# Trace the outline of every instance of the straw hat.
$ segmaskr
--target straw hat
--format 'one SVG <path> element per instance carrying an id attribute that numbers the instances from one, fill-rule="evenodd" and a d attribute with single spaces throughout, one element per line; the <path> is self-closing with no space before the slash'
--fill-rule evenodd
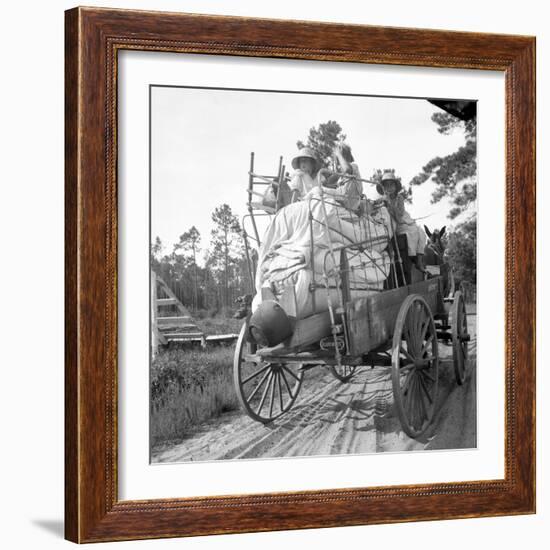
<path id="1" fill-rule="evenodd" d="M 396 184 L 396 192 L 398 192 L 402 189 L 402 185 L 400 180 L 396 177 L 394 173 L 390 171 L 385 171 L 382 175 L 380 182 L 376 186 L 377 191 L 380 195 L 384 195 L 384 190 L 383 186 L 384 182 L 390 181 L 394 181 Z"/>
<path id="2" fill-rule="evenodd" d="M 304 147 L 298 151 L 298 153 L 292 160 L 291 164 L 294 169 L 299 169 L 299 162 L 300 158 L 308 158 L 314 161 L 314 170 L 316 170 L 318 166 L 319 162 L 313 150 L 307 147 Z"/>

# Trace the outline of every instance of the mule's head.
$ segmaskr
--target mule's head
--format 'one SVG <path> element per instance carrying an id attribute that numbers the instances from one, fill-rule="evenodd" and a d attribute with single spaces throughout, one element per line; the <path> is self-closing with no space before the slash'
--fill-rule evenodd
<path id="1" fill-rule="evenodd" d="M 445 248 L 445 245 L 442 240 L 446 230 L 446 226 L 444 226 L 440 229 L 435 229 L 431 232 L 428 227 L 424 225 L 425 232 L 429 239 L 431 245 L 441 254 L 442 254 Z"/>

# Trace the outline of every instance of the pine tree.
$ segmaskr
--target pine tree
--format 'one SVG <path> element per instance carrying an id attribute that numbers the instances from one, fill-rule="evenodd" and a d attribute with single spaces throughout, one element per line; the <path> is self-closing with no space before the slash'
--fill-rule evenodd
<path id="1" fill-rule="evenodd" d="M 476 258 L 476 243 L 477 225 L 475 216 L 472 216 L 470 219 L 458 225 L 449 235 L 446 250 L 446 255 L 455 272 L 457 279 L 469 283 L 474 289 L 476 284 L 477 269 Z"/>
<path id="2" fill-rule="evenodd" d="M 456 151 L 443 157 L 435 157 L 427 163 L 419 174 L 412 179 L 411 185 L 419 185 L 432 178 L 437 187 L 432 195 L 432 203 L 436 203 L 446 197 L 450 198 L 453 207 L 449 213 L 449 218 L 453 219 L 467 210 L 471 203 L 475 202 L 477 195 L 477 158 L 476 116 L 466 122 L 446 112 L 437 112 L 432 115 L 432 121 L 436 124 L 438 133 L 447 135 L 458 129 L 464 132 L 465 144 Z"/>
<path id="3" fill-rule="evenodd" d="M 224 307 L 228 307 L 230 303 L 230 286 L 229 282 L 234 270 L 233 269 L 237 264 L 243 255 L 243 248 L 241 234 L 241 228 L 237 218 L 232 212 L 231 208 L 227 204 L 223 204 L 214 210 L 212 217 L 215 226 L 211 233 L 211 247 L 209 255 L 209 262 L 213 269 L 217 271 L 221 276 L 222 282 L 222 289 L 221 302 Z"/>
<path id="4" fill-rule="evenodd" d="M 330 120 L 325 123 L 321 123 L 317 128 L 314 127 L 310 129 L 305 143 L 301 141 L 297 141 L 297 147 L 300 149 L 306 146 L 314 150 L 322 168 L 330 168 L 332 164 L 333 150 L 337 143 L 346 139 L 346 135 L 342 133 L 342 127 L 335 121 Z"/>
<path id="5" fill-rule="evenodd" d="M 150 250 L 150 264 L 152 269 L 158 272 L 159 271 L 161 258 L 163 247 L 162 243 L 158 235 L 155 239 L 154 243 L 151 243 Z"/>
<path id="6" fill-rule="evenodd" d="M 197 254 L 200 250 L 200 242 L 201 238 L 200 233 L 194 225 L 191 228 L 180 236 L 179 241 L 174 247 L 174 254 L 183 253 L 182 255 L 187 261 L 187 267 L 192 269 L 193 289 L 194 289 L 193 298 L 193 309 L 198 309 L 198 271 L 196 258 Z"/>

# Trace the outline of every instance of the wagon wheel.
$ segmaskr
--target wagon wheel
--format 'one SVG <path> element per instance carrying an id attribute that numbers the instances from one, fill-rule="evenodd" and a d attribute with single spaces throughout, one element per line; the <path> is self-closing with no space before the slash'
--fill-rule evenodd
<path id="1" fill-rule="evenodd" d="M 291 364 L 271 363 L 260 360 L 250 360 L 249 356 L 255 354 L 257 349 L 256 344 L 250 340 L 248 328 L 248 320 L 243 325 L 236 345 L 233 369 L 234 383 L 238 399 L 242 407 L 252 419 L 264 423 L 268 423 L 289 410 L 294 403 L 299 392 L 304 374 L 300 364 Z"/>
<path id="2" fill-rule="evenodd" d="M 392 381 L 394 400 L 402 427 L 406 434 L 413 438 L 419 437 L 427 428 L 433 419 L 437 394 L 439 360 L 437 334 L 433 316 L 429 306 L 422 296 L 414 294 L 408 296 L 402 304 L 397 318 L 393 336 L 392 359 Z"/>
<path id="3" fill-rule="evenodd" d="M 331 372 L 335 378 L 342 382 L 348 382 L 353 376 L 356 370 L 356 366 L 343 365 L 339 366 L 335 365 L 330 367 Z"/>
<path id="4" fill-rule="evenodd" d="M 453 351 L 453 361 L 456 380 L 460 386 L 465 382 L 468 358 L 468 344 L 469 340 L 466 311 L 464 297 L 460 290 L 455 293 L 450 315 L 451 332 Z"/>

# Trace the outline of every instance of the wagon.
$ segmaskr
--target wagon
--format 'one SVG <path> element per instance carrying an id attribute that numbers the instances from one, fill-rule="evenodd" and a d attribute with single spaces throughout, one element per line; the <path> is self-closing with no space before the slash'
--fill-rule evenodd
<path id="1" fill-rule="evenodd" d="M 359 289 L 354 284 L 354 268 L 362 263 L 353 260 L 366 249 L 368 239 L 324 243 L 322 266 L 307 266 L 310 271 L 323 273 L 316 281 L 314 276 L 308 288 L 314 303 L 320 291 L 326 293 L 326 302 L 303 315 L 291 317 L 292 335 L 275 346 L 259 346 L 250 333 L 250 314 L 245 318 L 236 346 L 234 360 L 234 383 L 241 406 L 252 419 L 266 424 L 284 415 L 296 403 L 306 372 L 311 369 L 325 366 L 342 383 L 348 383 L 361 367 L 381 366 L 391 371 L 391 381 L 395 410 L 405 433 L 412 438 L 421 437 L 433 420 L 437 398 L 439 367 L 439 343 L 451 344 L 455 378 L 460 386 L 466 379 L 469 337 L 464 297 L 461 290 L 454 291 L 451 266 L 442 264 L 438 274 L 426 279 L 405 274 L 402 258 L 403 247 L 394 234 L 387 237 L 387 247 L 382 253 L 389 263 L 389 272 L 383 283 Z M 277 185 L 284 181 L 284 168 L 280 161 L 277 177 L 255 175 L 252 155 L 248 191 L 248 214 L 243 221 L 243 235 L 252 278 L 257 268 L 250 240 L 260 242 L 256 215 L 274 217 L 277 208 L 267 207 L 256 199 L 258 185 Z M 321 220 L 310 214 L 307 222 L 326 229 L 328 224 L 326 200 L 321 196 Z M 312 263 L 314 242 L 312 225 L 311 231 Z"/>

